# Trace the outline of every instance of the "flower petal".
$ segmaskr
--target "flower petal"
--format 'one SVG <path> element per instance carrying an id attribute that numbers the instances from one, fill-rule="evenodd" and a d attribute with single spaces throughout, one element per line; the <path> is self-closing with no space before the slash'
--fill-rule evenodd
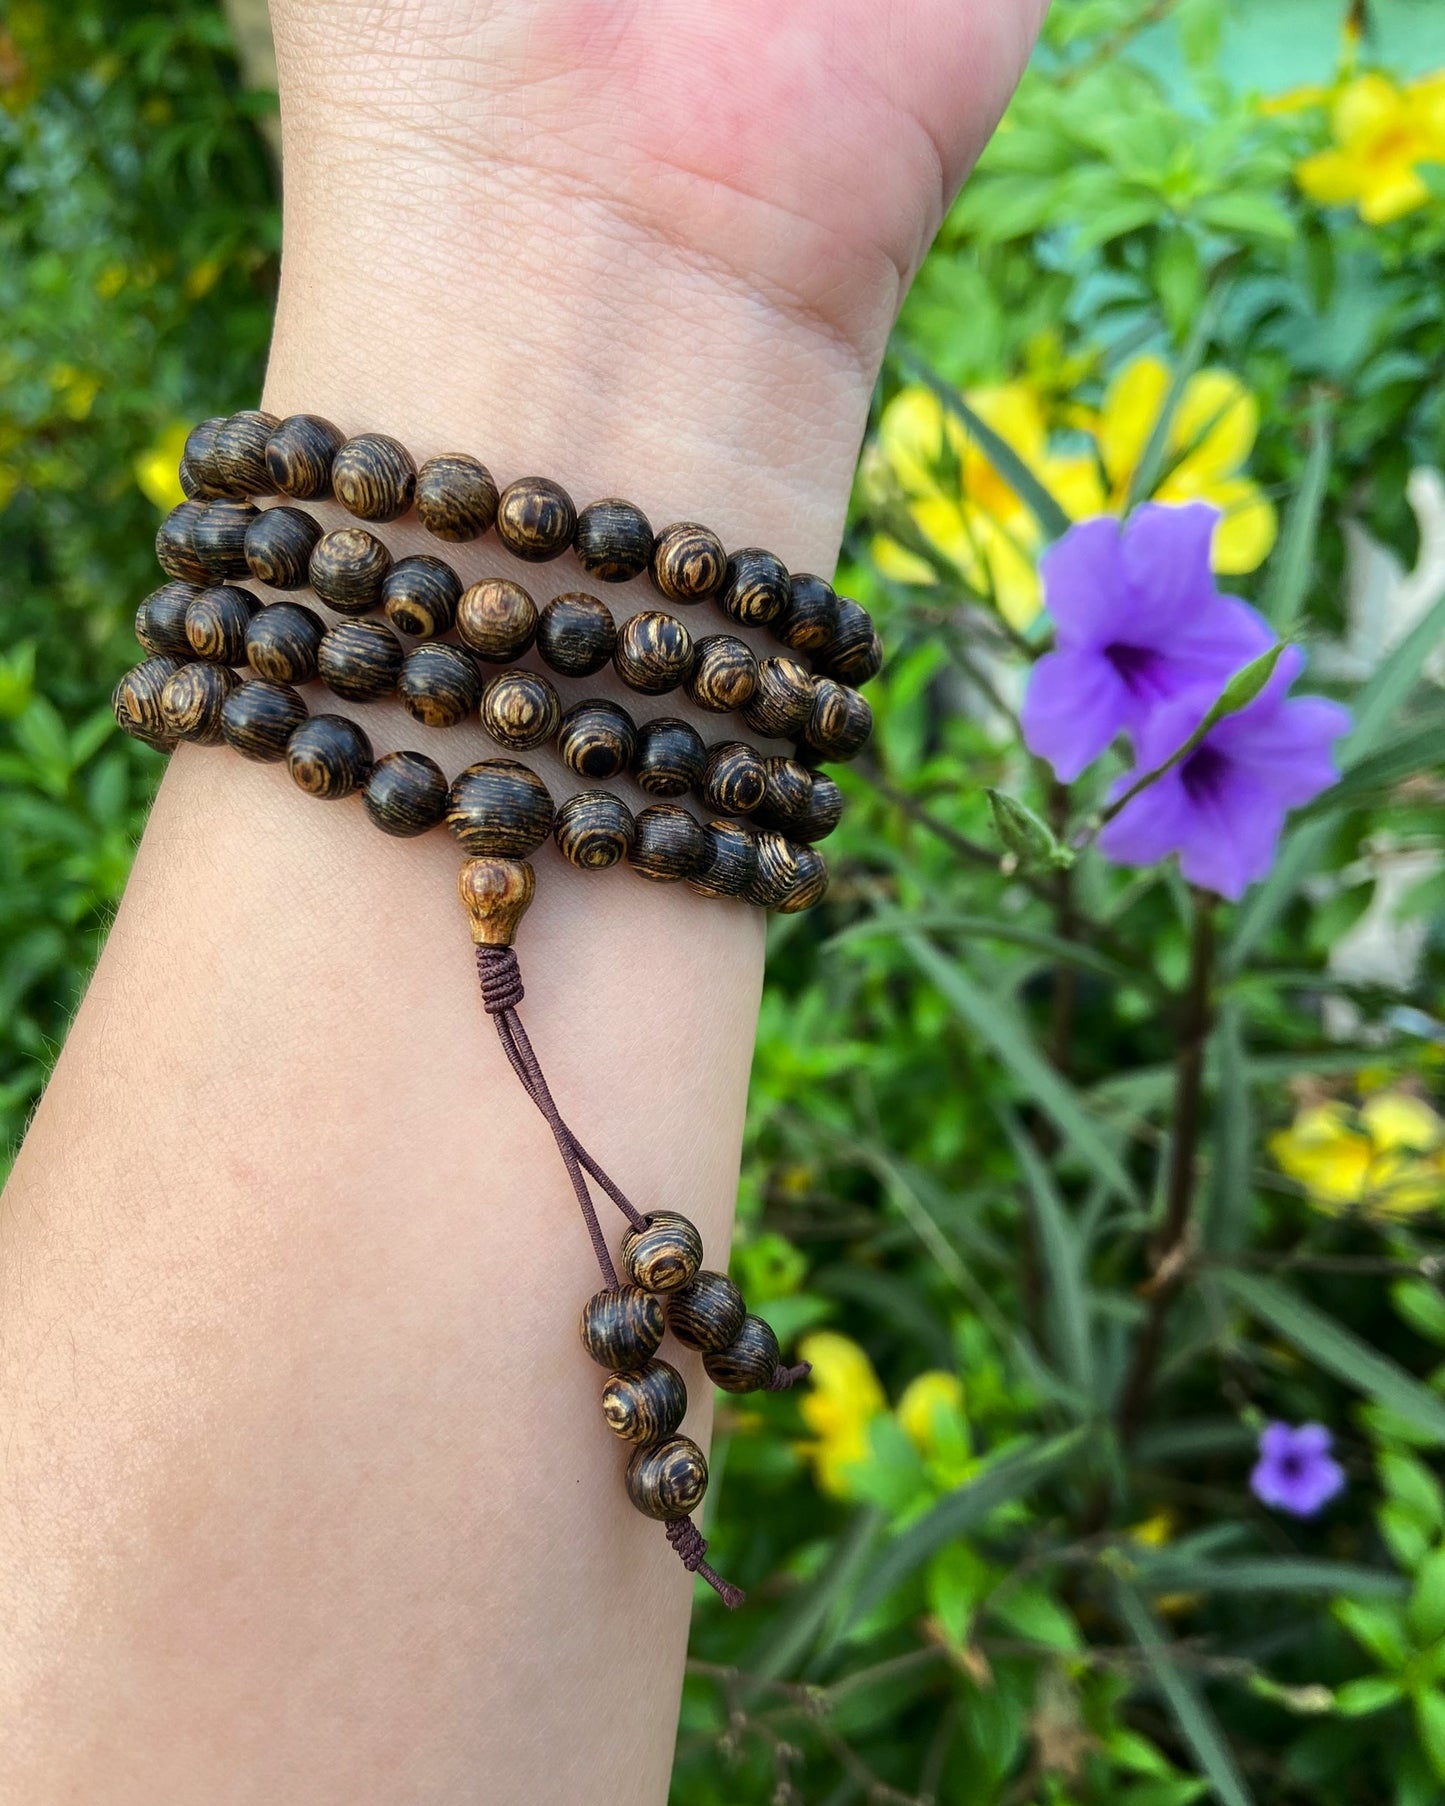
<path id="1" fill-rule="evenodd" d="M 1254 782 L 1289 808 L 1302 806 L 1337 782 L 1338 770 L 1330 748 L 1351 727 L 1350 713 L 1340 705 L 1319 697 L 1290 698 L 1269 707 L 1268 691 L 1256 705 L 1222 721 L 1210 736 L 1210 743 L 1226 749 L 1235 764 L 1247 763 Z"/>
<path id="2" fill-rule="evenodd" d="M 1100 851 L 1115 863 L 1132 866 L 1150 866 L 1173 854 L 1189 837 L 1193 813 L 1192 806 L 1177 770 L 1165 774 L 1133 799 L 1101 832 L 1098 843 Z M 1131 773 L 1124 782 L 1133 782 L 1138 773 Z"/>
<path id="3" fill-rule="evenodd" d="M 1206 369 L 1198 372 L 1187 382 L 1169 431 L 1170 449 L 1178 454 L 1172 473 L 1188 493 L 1202 494 L 1209 483 L 1233 476 L 1246 461 L 1258 434 L 1259 410 L 1257 401 L 1236 375 L 1223 369 Z"/>
<path id="4" fill-rule="evenodd" d="M 1138 465 L 1169 390 L 1170 376 L 1167 366 L 1157 357 L 1147 355 L 1135 359 L 1115 376 L 1106 390 L 1096 439 L 1111 488 L 1122 494 Z"/>
<path id="5" fill-rule="evenodd" d="M 1043 656 L 1031 673 L 1020 716 L 1025 742 L 1031 751 L 1050 762 L 1060 782 L 1071 782 L 1126 729 L 1135 713 L 1134 698 L 1110 662 L 1099 654 L 1079 649 L 1060 649 Z"/>
<path id="6" fill-rule="evenodd" d="M 1120 523 L 1111 516 L 1100 516 L 1078 523 L 1045 552 L 1039 563 L 1048 610 L 1055 623 L 1059 646 L 1074 649 L 1102 649 L 1128 627 L 1135 612 L 1129 593 Z"/>
<path id="7" fill-rule="evenodd" d="M 1217 595 L 1210 558 L 1211 542 L 1219 516 L 1217 510 L 1201 503 L 1170 507 L 1152 503 L 1137 508 L 1123 528 L 1121 560 L 1131 594 L 1124 599 L 1124 608 L 1132 619 L 1123 624 L 1131 630 L 1120 636 L 1132 643 L 1167 649 L 1177 623 L 1195 619 L 1212 605 Z"/>
<path id="8" fill-rule="evenodd" d="M 1250 773 L 1229 766 L 1219 781 L 1196 797 L 1188 829 L 1179 848 L 1181 873 L 1189 882 L 1236 902 L 1250 884 L 1265 876 L 1271 867 L 1284 821 L 1284 805 L 1250 782 Z"/>

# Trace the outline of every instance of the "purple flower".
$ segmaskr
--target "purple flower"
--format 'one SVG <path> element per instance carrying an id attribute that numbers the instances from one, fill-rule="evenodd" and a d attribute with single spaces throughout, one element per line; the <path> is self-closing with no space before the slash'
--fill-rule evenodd
<path id="1" fill-rule="evenodd" d="M 1142 867 L 1178 853 L 1184 877 L 1232 901 L 1270 869 L 1287 810 L 1311 800 L 1338 777 L 1330 747 L 1351 725 L 1348 710 L 1323 698 L 1287 696 L 1304 663 L 1299 649 L 1287 647 L 1260 695 L 1243 709 L 1219 722 L 1192 753 L 1129 802 L 1099 835 L 1099 850 L 1118 863 Z M 1162 766 L 1199 726 L 1216 696 L 1198 689 L 1161 706 L 1135 731 L 1136 767 L 1116 783 L 1114 795 L 1121 795 L 1143 775 Z"/>
<path id="2" fill-rule="evenodd" d="M 1031 750 L 1051 763 L 1060 781 L 1071 782 L 1123 732 L 1135 733 L 1155 709 L 1192 689 L 1207 690 L 1211 701 L 1231 675 L 1269 647 L 1273 637 L 1263 618 L 1245 603 L 1216 590 L 1209 552 L 1219 511 L 1200 502 L 1182 506 L 1144 505 L 1124 523 L 1108 516 L 1074 525 L 1041 559 L 1046 605 L 1055 625 L 1056 646 L 1032 671 L 1022 713 L 1024 739 Z"/>
<path id="3" fill-rule="evenodd" d="M 1250 1475 L 1250 1489 L 1262 1503 L 1303 1518 L 1313 1516 L 1345 1487 L 1345 1476 L 1340 1464 L 1331 1457 L 1332 1433 L 1321 1424 L 1309 1423 L 1296 1427 L 1276 1420 L 1265 1427 L 1259 1439 L 1260 1458 Z"/>

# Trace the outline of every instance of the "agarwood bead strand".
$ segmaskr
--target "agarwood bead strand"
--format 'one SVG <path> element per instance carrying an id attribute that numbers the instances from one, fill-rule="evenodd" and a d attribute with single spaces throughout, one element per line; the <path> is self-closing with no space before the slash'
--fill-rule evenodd
<path id="1" fill-rule="evenodd" d="M 462 589 L 460 579 L 445 561 L 427 554 L 417 554 L 394 562 L 382 580 L 381 603 L 384 614 L 398 631 L 412 638 L 431 639 L 447 633 L 453 626 Z"/>
<path id="2" fill-rule="evenodd" d="M 289 685 L 257 676 L 232 688 L 222 704 L 220 719 L 221 734 L 226 744 L 248 759 L 264 762 L 278 762 L 285 759 L 290 739 L 310 713 L 303 698 Z"/>
<path id="3" fill-rule="evenodd" d="M 400 750 L 386 754 L 375 762 L 364 787 L 363 800 L 368 817 L 384 832 L 398 838 L 411 838 L 428 831 L 443 820 L 448 806 L 449 787 L 442 769 L 427 756 L 414 751 Z"/>
<path id="4" fill-rule="evenodd" d="M 428 726 L 445 728 L 456 725 L 477 709 L 482 695 L 482 681 L 474 655 L 464 647 L 433 641 L 419 645 L 404 656 L 397 681 L 397 692 L 402 705 L 413 718 Z"/>
<path id="5" fill-rule="evenodd" d="M 576 704 L 562 717 L 557 734 L 557 750 L 565 765 L 579 776 L 593 781 L 614 778 L 631 764 L 637 742 L 637 727 L 631 715 L 619 705 L 607 699 L 589 699 Z"/>
<path id="6" fill-rule="evenodd" d="M 208 502 L 195 523 L 192 533 L 192 545 L 198 559 L 212 581 L 218 583 L 250 574 L 246 553 L 246 539 L 249 529 L 260 516 L 258 511 L 250 502 L 223 498 Z"/>
<path id="7" fill-rule="evenodd" d="M 188 606 L 201 591 L 195 584 L 172 579 L 147 595 L 138 606 L 135 618 L 135 636 L 148 653 L 189 659 L 192 655 L 185 625 Z"/>
<path id="8" fill-rule="evenodd" d="M 631 768 L 634 781 L 649 796 L 668 798 L 684 795 L 701 781 L 707 761 L 707 752 L 702 738 L 688 722 L 672 717 L 656 717 L 638 727 Z"/>
<path id="9" fill-rule="evenodd" d="M 384 582 L 392 567 L 392 557 L 384 543 L 364 528 L 354 527 L 333 530 L 322 535 L 310 553 L 309 578 L 315 594 L 337 612 L 354 616 L 363 616 L 382 606 Z"/>
<path id="10" fill-rule="evenodd" d="M 635 831 L 634 817 L 625 803 L 611 791 L 589 790 L 574 794 L 559 807 L 554 826 L 554 836 L 558 849 L 569 863 L 583 870 L 607 869 L 623 860 L 631 849 Z"/>
<path id="11" fill-rule="evenodd" d="M 316 544 L 322 535 L 320 523 L 302 509 L 279 505 L 256 513 L 246 530 L 243 542 L 244 564 L 252 577 L 271 588 L 287 591 L 303 588 L 309 582 L 309 561 Z"/>
<path id="12" fill-rule="evenodd" d="M 400 640 L 384 620 L 359 619 L 342 621 L 326 631 L 318 649 L 318 676 L 337 695 L 352 702 L 370 702 L 395 692 L 405 656 Z"/>
<path id="13" fill-rule="evenodd" d="M 498 487 L 486 466 L 468 454 L 452 453 L 432 457 L 422 465 L 416 476 L 415 505 L 418 519 L 432 535 L 449 543 L 465 543 L 483 536 L 495 523 L 499 499 Z"/>
<path id="14" fill-rule="evenodd" d="M 269 479 L 277 492 L 298 500 L 328 499 L 332 492 L 332 463 L 345 441 L 345 435 L 333 423 L 315 415 L 297 414 L 282 420 L 268 436 L 265 449 L 265 463 Z"/>
<path id="15" fill-rule="evenodd" d="M 240 681 L 227 665 L 202 662 L 183 664 L 165 683 L 160 696 L 160 715 L 165 732 L 170 738 L 213 746 L 222 739 L 222 708 L 228 696 Z"/>
<path id="16" fill-rule="evenodd" d="M 367 433 L 347 440 L 332 460 L 331 477 L 335 498 L 351 514 L 366 521 L 385 522 L 397 519 L 409 511 L 415 497 L 417 470 L 409 452 L 395 439 L 382 433 Z"/>
<path id="17" fill-rule="evenodd" d="M 513 555 L 527 562 L 551 561 L 572 546 L 577 517 L 572 499 L 561 486 L 542 477 L 525 477 L 510 484 L 500 494 L 496 518 L 496 531 L 502 542 Z"/>

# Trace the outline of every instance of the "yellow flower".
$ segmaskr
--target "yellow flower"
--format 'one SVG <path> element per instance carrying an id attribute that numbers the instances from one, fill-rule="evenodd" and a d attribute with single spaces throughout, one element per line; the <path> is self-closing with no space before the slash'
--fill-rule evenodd
<path id="1" fill-rule="evenodd" d="M 99 378 L 92 373 L 81 371 L 68 364 L 58 364 L 51 370 L 49 380 L 65 413 L 73 420 L 84 420 L 89 414 L 100 387 Z"/>
<path id="2" fill-rule="evenodd" d="M 168 510 L 185 499 L 178 475 L 178 468 L 189 429 L 184 421 L 167 426 L 152 446 L 134 460 L 133 468 L 137 484 L 146 496 L 159 510 Z"/>
<path id="3" fill-rule="evenodd" d="M 975 1463 L 965 1414 L 963 1385 L 955 1373 L 932 1369 L 917 1376 L 906 1387 L 895 1410 L 897 1423 L 924 1461 L 933 1481 L 947 1488 L 961 1483 Z"/>
<path id="4" fill-rule="evenodd" d="M 1296 168 L 1296 178 L 1305 195 L 1325 206 L 1353 204 L 1364 221 L 1373 225 L 1392 221 L 1427 203 L 1431 191 L 1418 171 L 1421 164 L 1445 163 L 1445 73 L 1438 73 L 1401 87 L 1382 74 L 1369 73 L 1347 82 L 1334 101 L 1330 123 L 1336 146 L 1303 159 Z"/>
<path id="5" fill-rule="evenodd" d="M 1400 1091 L 1382 1091 L 1368 1098 L 1357 1110 L 1338 1100 L 1301 1109 L 1290 1128 L 1270 1137 L 1270 1150 L 1282 1170 L 1300 1184 L 1314 1205 L 1331 1214 L 1355 1207 L 1380 1216 L 1418 1213 L 1445 1205 L 1445 1121 L 1421 1099 Z"/>
<path id="6" fill-rule="evenodd" d="M 819 1489 L 836 1497 L 849 1496 L 848 1471 L 868 1455 L 868 1425 L 887 1408 L 883 1389 L 865 1351 L 849 1338 L 834 1332 L 820 1331 L 803 1338 L 798 1352 L 813 1365 L 808 1385 L 800 1399 L 799 1412 L 817 1440 L 801 1446 L 813 1465 Z"/>

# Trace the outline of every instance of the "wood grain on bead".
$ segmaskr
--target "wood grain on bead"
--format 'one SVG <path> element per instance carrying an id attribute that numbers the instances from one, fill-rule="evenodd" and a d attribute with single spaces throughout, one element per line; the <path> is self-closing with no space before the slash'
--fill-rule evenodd
<path id="1" fill-rule="evenodd" d="M 415 493 L 417 474 L 412 456 L 400 442 L 386 434 L 366 433 L 346 440 L 333 459 L 331 469 L 332 490 L 337 501 L 357 518 L 375 522 L 388 522 L 399 518 L 411 509 Z"/>
<path id="2" fill-rule="evenodd" d="M 685 1287 L 665 1296 L 666 1325 L 682 1345 L 693 1350 L 705 1352 L 724 1348 L 733 1341 L 741 1329 L 746 1313 L 742 1295 L 735 1283 L 725 1274 L 703 1268 Z"/>
<path id="3" fill-rule="evenodd" d="M 251 576 L 271 588 L 286 591 L 302 588 L 308 583 L 310 556 L 322 533 L 321 525 L 304 510 L 282 505 L 258 512 L 247 527 L 244 538 L 244 562 Z"/>
<path id="4" fill-rule="evenodd" d="M 490 662 L 509 663 L 532 646 L 538 623 L 538 614 L 533 600 L 523 587 L 506 579 L 486 579 L 467 588 L 457 603 L 456 626 L 459 637 L 482 657 Z"/>
<path id="5" fill-rule="evenodd" d="M 629 1227 L 624 1234 L 621 1249 L 622 1266 L 628 1279 L 646 1290 L 659 1293 L 673 1292 L 687 1284 L 700 1269 L 703 1255 L 702 1238 L 695 1225 L 679 1212 L 658 1211 L 648 1214 L 644 1228 Z"/>
<path id="6" fill-rule="evenodd" d="M 760 805 L 766 792 L 766 766 L 764 758 L 754 748 L 742 741 L 723 741 L 710 746 L 700 785 L 700 793 L 710 808 L 729 814 L 749 814 Z"/>
<path id="7" fill-rule="evenodd" d="M 213 462 L 217 433 L 227 417 L 217 416 L 205 419 L 190 429 L 184 443 L 181 461 L 182 483 L 187 495 L 203 499 L 219 496 L 224 493 Z"/>
<path id="8" fill-rule="evenodd" d="M 690 724 L 677 718 L 659 717 L 639 725 L 631 768 L 634 781 L 648 795 L 667 798 L 684 795 L 701 780 L 707 761 L 707 750 L 701 737 Z"/>
<path id="9" fill-rule="evenodd" d="M 629 856 L 631 865 L 641 876 L 656 882 L 675 882 L 696 876 L 701 871 L 707 852 L 707 844 L 700 824 L 686 810 L 670 804 L 656 804 L 644 809 L 636 816 L 633 842 Z"/>
<path id="10" fill-rule="evenodd" d="M 217 429 L 204 472 L 214 485 L 231 497 L 246 498 L 272 493 L 273 485 L 266 459 L 267 444 L 279 421 L 275 416 L 260 410 L 242 410 L 226 418 Z"/>
<path id="11" fill-rule="evenodd" d="M 634 1371 L 642 1368 L 655 1352 L 664 1334 L 665 1321 L 662 1299 L 633 1284 L 602 1290 L 588 1300 L 581 1314 L 580 1332 L 583 1345 L 593 1360 L 613 1371 Z"/>
<path id="12" fill-rule="evenodd" d="M 373 762 L 371 742 L 363 730 L 349 718 L 325 713 L 312 716 L 295 730 L 286 748 L 286 762 L 291 778 L 305 793 L 322 800 L 341 800 L 362 787 L 368 779 Z"/>
<path id="13" fill-rule="evenodd" d="M 197 500 L 187 500 L 171 509 L 157 529 L 155 547 L 158 562 L 168 577 L 202 585 L 210 582 L 210 577 L 195 548 L 193 537 L 197 523 L 203 518 L 209 503 Z"/>
<path id="14" fill-rule="evenodd" d="M 222 738 L 222 707 L 227 697 L 240 681 L 228 666 L 202 662 L 192 662 L 183 665 L 165 684 L 161 697 L 161 717 L 166 733 L 172 737 L 204 745 L 216 745 Z"/>
<path id="15" fill-rule="evenodd" d="M 497 486 L 488 468 L 469 454 L 447 453 L 428 459 L 417 473 L 415 491 L 416 514 L 424 527 L 435 537 L 450 543 L 466 543 L 487 534 L 496 519 L 499 498 Z"/>
<path id="16" fill-rule="evenodd" d="M 227 745 L 247 758 L 261 762 L 278 762 L 285 758 L 290 738 L 309 715 L 305 702 L 290 685 L 257 677 L 238 685 L 226 696 L 221 709 L 221 735 Z"/>
<path id="17" fill-rule="evenodd" d="M 653 583 L 662 595 L 672 602 L 687 605 L 696 604 L 716 596 L 722 587 L 728 563 L 726 552 L 716 534 L 699 523 L 684 521 L 667 526 L 656 536 L 650 569 Z"/>
<path id="18" fill-rule="evenodd" d="M 789 827 L 790 838 L 807 843 L 819 841 L 831 834 L 841 819 L 844 807 L 843 794 L 836 782 L 825 773 L 814 771 L 810 773 L 811 787 L 807 806 Z"/>
<path id="19" fill-rule="evenodd" d="M 839 602 L 830 583 L 811 573 L 796 573 L 790 578 L 788 600 L 769 625 L 774 637 L 794 652 L 815 655 L 830 644 L 835 635 L 839 613 Z"/>
<path id="20" fill-rule="evenodd" d="M 589 790 L 577 793 L 564 801 L 557 812 L 553 833 L 558 849 L 571 865 L 584 870 L 609 869 L 627 856 L 632 844 L 635 828 L 632 812 L 622 800 L 609 790 Z"/>
<path id="21" fill-rule="evenodd" d="M 812 794 L 812 772 L 796 759 L 784 756 L 770 756 L 764 759 L 764 795 L 753 817 L 759 826 L 776 829 L 791 834 L 794 823 L 802 818 L 808 809 Z"/>
<path id="22" fill-rule="evenodd" d="M 190 603 L 201 591 L 195 584 L 173 579 L 150 593 L 139 605 L 135 618 L 135 636 L 148 653 L 189 659 L 192 654 L 185 627 L 186 613 Z"/>
<path id="23" fill-rule="evenodd" d="M 182 667 L 179 658 L 156 654 L 125 673 L 118 681 L 112 693 L 112 711 L 119 727 L 129 735 L 159 750 L 168 751 L 174 747 L 176 739 L 166 729 L 161 711 L 161 699 L 166 683 Z"/>
<path id="24" fill-rule="evenodd" d="M 521 920 L 535 895 L 535 872 L 526 859 L 486 856 L 467 858 L 458 875 L 458 894 L 468 914 L 472 943 L 479 946 L 504 947 L 512 945 Z"/>
<path id="25" fill-rule="evenodd" d="M 763 1319 L 750 1314 L 745 1316 L 738 1333 L 727 1346 L 704 1354 L 703 1365 L 708 1377 L 723 1390 L 740 1394 L 765 1388 L 779 1363 L 780 1351 L 776 1335 Z"/>
<path id="26" fill-rule="evenodd" d="M 499 498 L 496 520 L 497 535 L 513 555 L 529 562 L 541 562 L 553 559 L 565 552 L 573 541 L 577 516 L 571 497 L 560 485 L 540 477 L 525 477 L 508 485 Z"/>
<path id="27" fill-rule="evenodd" d="M 828 677 L 816 678 L 814 703 L 801 733 L 805 744 L 824 758 L 845 761 L 855 757 L 871 736 L 873 724 L 872 708 L 857 691 Z"/>
<path id="28" fill-rule="evenodd" d="M 616 642 L 617 630 L 611 611 L 601 599 L 582 592 L 566 592 L 551 600 L 542 611 L 536 632 L 536 648 L 543 661 L 552 669 L 567 676 L 580 677 L 591 675 L 603 668 L 612 657 Z"/>
<path id="29" fill-rule="evenodd" d="M 192 547 L 212 582 L 220 582 L 250 574 L 246 553 L 246 534 L 260 512 L 248 501 L 223 498 L 208 502 L 202 515 L 197 519 L 192 534 Z"/>
<path id="30" fill-rule="evenodd" d="M 760 907 L 773 908 L 780 904 L 799 877 L 798 849 L 784 836 L 776 831 L 762 830 L 755 835 L 756 871 L 746 893 L 747 900 Z"/>
<path id="31" fill-rule="evenodd" d="M 712 712 L 725 713 L 739 710 L 752 698 L 757 682 L 757 659 L 744 640 L 728 634 L 705 636 L 696 642 L 693 665 L 686 684 L 688 695 L 696 705 Z"/>
<path id="32" fill-rule="evenodd" d="M 258 607 L 255 597 L 245 589 L 223 585 L 202 590 L 188 605 L 186 613 L 186 634 L 193 656 L 206 661 L 229 665 L 238 665 L 245 659 L 247 632 Z"/>
<path id="33" fill-rule="evenodd" d="M 702 825 L 706 847 L 704 863 L 699 873 L 687 881 L 691 889 L 707 898 L 743 899 L 756 874 L 756 850 L 753 836 L 748 829 L 733 821 L 712 821 Z"/>
<path id="34" fill-rule="evenodd" d="M 693 656 L 693 644 L 688 629 L 673 616 L 657 611 L 645 611 L 630 618 L 619 631 L 613 661 L 617 673 L 629 687 L 643 694 L 662 694 L 678 687 L 690 673 Z"/>
<path id="35" fill-rule="evenodd" d="M 829 881 L 829 870 L 825 858 L 815 847 L 793 843 L 793 851 L 796 867 L 796 875 L 774 907 L 779 914 L 799 913 L 813 907 L 821 901 L 827 890 Z"/>
<path id="36" fill-rule="evenodd" d="M 338 613 L 361 616 L 380 607 L 384 582 L 392 566 L 392 557 L 386 546 L 365 528 L 347 527 L 324 533 L 311 552 L 308 570 L 311 585 L 317 595 Z"/>
<path id="37" fill-rule="evenodd" d="M 650 1518 L 665 1521 L 688 1517 L 703 1502 L 708 1482 L 707 1461 L 700 1447 L 687 1437 L 677 1436 L 637 1449 L 628 1464 L 625 1475 L 626 1491 L 635 1508 Z"/>
<path id="38" fill-rule="evenodd" d="M 650 523 L 640 509 L 619 498 L 603 498 L 583 509 L 577 519 L 574 540 L 577 559 L 589 576 L 607 583 L 627 581 L 647 570 L 653 553 L 654 537 Z"/>
<path id="39" fill-rule="evenodd" d="M 432 759 L 416 751 L 400 750 L 383 755 L 376 762 L 365 785 L 363 800 L 368 816 L 380 830 L 394 837 L 411 838 L 426 832 L 441 822 L 447 809 L 449 788 L 444 772 Z"/>
<path id="40" fill-rule="evenodd" d="M 430 642 L 408 651 L 402 662 L 396 686 L 400 701 L 413 718 L 430 727 L 444 728 L 455 726 L 478 707 L 483 685 L 474 656 L 467 649 L 444 642 Z"/>
<path id="41" fill-rule="evenodd" d="M 554 818 L 553 802 L 544 782 L 528 767 L 514 760 L 497 759 L 477 762 L 465 769 L 452 784 L 446 820 L 463 850 L 475 855 L 520 858 L 531 851 L 550 835 Z"/>
<path id="42" fill-rule="evenodd" d="M 785 738 L 800 734 L 808 719 L 814 703 L 815 683 L 810 672 L 796 659 L 786 654 L 762 658 L 758 663 L 756 688 L 752 697 L 742 710 L 744 721 L 756 732 L 770 737 Z"/>
<path id="43" fill-rule="evenodd" d="M 577 775 L 595 780 L 605 780 L 616 776 L 629 766 L 636 746 L 637 728 L 632 716 L 619 705 L 605 699 L 587 699 L 575 705 L 563 716 L 558 730 L 557 749 L 565 765 Z"/>
<path id="44" fill-rule="evenodd" d="M 425 554 L 418 554 L 395 561 L 382 581 L 381 598 L 383 612 L 397 630 L 412 638 L 429 639 L 448 633 L 454 622 L 463 585 L 454 570 L 444 560 Z"/>
<path id="45" fill-rule="evenodd" d="M 345 441 L 345 435 L 331 422 L 316 415 L 296 414 L 283 419 L 268 436 L 265 451 L 265 466 L 276 491 L 299 500 L 325 499 L 332 494 L 331 468 L 334 457 Z"/>
<path id="46" fill-rule="evenodd" d="M 334 693 L 352 702 L 374 701 L 395 691 L 403 662 L 404 650 L 394 631 L 382 620 L 346 620 L 328 629 L 318 649 L 318 675 Z"/>
<path id="47" fill-rule="evenodd" d="M 326 631 L 322 618 L 303 604 L 284 601 L 264 606 L 254 614 L 246 630 L 245 656 L 256 675 L 277 682 L 301 684 L 316 678 L 319 647 Z"/>
<path id="48" fill-rule="evenodd" d="M 623 1441 L 643 1445 L 659 1442 L 673 1435 L 686 1416 L 687 1396 L 682 1376 L 669 1363 L 655 1358 L 637 1372 L 613 1373 L 605 1383 L 602 1392 L 602 1412 L 607 1425 Z"/>
<path id="49" fill-rule="evenodd" d="M 839 598 L 833 632 L 820 651 L 818 663 L 821 669 L 840 682 L 855 686 L 871 681 L 881 668 L 883 651 L 870 615 L 858 602 Z"/>
<path id="50" fill-rule="evenodd" d="M 789 601 L 789 574 L 781 561 L 765 549 L 752 547 L 736 551 L 727 560 L 725 578 L 718 599 L 718 606 L 727 617 L 741 624 L 752 626 L 766 625 L 783 613 Z"/>
<path id="51" fill-rule="evenodd" d="M 498 674 L 487 682 L 482 692 L 480 711 L 483 724 L 496 743 L 513 750 L 525 750 L 544 744 L 558 731 L 562 712 L 557 692 L 545 676 L 524 670 L 514 670 Z"/>

